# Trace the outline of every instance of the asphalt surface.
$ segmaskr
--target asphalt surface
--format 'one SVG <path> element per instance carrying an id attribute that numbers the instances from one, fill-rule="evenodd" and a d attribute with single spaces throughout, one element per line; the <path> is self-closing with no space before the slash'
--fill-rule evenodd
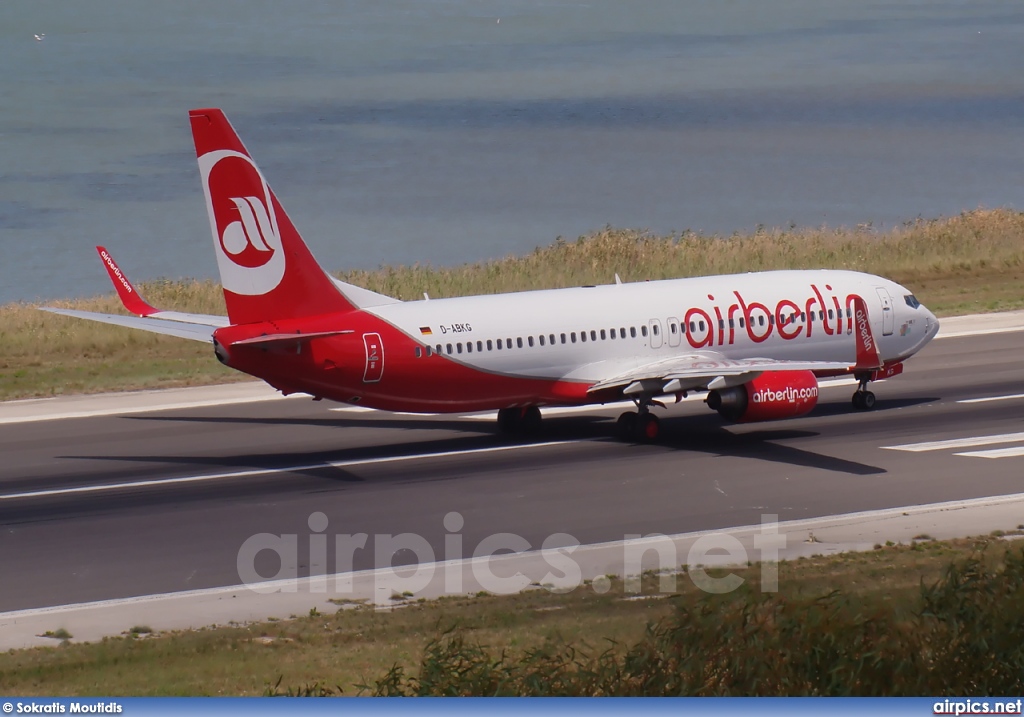
<path id="1" fill-rule="evenodd" d="M 384 551 L 379 534 L 416 533 L 428 541 L 437 559 L 470 556 L 487 535 L 515 533 L 537 548 L 552 534 L 567 533 L 584 543 L 620 540 L 632 534 L 675 533 L 759 523 L 763 514 L 777 514 L 781 520 L 1024 492 L 1024 454 L 989 459 L 955 453 L 1024 446 L 1024 435 L 994 444 L 913 452 L 884 448 L 921 442 L 1024 432 L 1024 397 L 973 403 L 957 401 L 1024 393 L 1024 332 L 941 339 L 908 363 L 905 375 L 873 386 L 879 402 L 871 414 L 851 411 L 852 385 L 824 389 L 817 409 L 804 419 L 730 427 L 700 402 L 684 402 L 664 412 L 661 445 L 626 445 L 612 439 L 614 419 L 623 408 L 546 416 L 542 445 L 520 445 L 496 435 L 493 421 L 454 416 L 413 416 L 330 410 L 338 406 L 301 400 L 263 402 L 0 426 L 0 611 L 238 584 L 238 551 L 247 538 L 260 533 L 297 535 L 299 575 L 309 574 L 310 515 L 322 511 L 329 524 L 314 526 L 329 536 L 328 566 L 314 565 L 316 572 L 348 569 L 335 550 L 335 536 L 367 533 L 366 547 L 353 553 L 355 570 L 414 561 L 412 550 Z M 460 555 L 450 535 L 446 554 L 444 517 L 453 510 L 462 516 Z M 265 551 L 256 563 L 262 575 L 273 577 L 280 563 Z"/>

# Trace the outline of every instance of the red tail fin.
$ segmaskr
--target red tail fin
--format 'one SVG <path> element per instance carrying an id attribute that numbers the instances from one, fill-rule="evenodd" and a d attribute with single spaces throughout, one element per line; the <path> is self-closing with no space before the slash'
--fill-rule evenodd
<path id="1" fill-rule="evenodd" d="M 315 260 L 222 111 L 218 109 L 198 109 L 190 111 L 191 125 L 229 318 L 233 324 L 276 320 L 348 311 L 354 309 Z"/>
<path id="2" fill-rule="evenodd" d="M 853 326 L 856 345 L 856 359 L 855 370 L 872 370 L 880 368 L 882 364 L 879 351 L 871 329 L 870 320 L 865 301 L 861 296 L 853 296 L 854 322 Z"/>

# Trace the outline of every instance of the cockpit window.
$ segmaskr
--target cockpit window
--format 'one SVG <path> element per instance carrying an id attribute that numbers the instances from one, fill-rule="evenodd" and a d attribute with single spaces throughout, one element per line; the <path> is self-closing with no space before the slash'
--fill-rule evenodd
<path id="1" fill-rule="evenodd" d="M 909 294 L 904 296 L 905 301 L 908 306 L 915 309 L 920 307 L 920 303 L 913 294 Z"/>

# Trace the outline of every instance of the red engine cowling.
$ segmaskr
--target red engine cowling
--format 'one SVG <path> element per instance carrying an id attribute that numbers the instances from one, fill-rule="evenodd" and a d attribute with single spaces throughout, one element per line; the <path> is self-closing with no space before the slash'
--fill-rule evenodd
<path id="1" fill-rule="evenodd" d="M 814 408 L 818 398 L 818 381 L 811 371 L 773 371 L 765 373 L 743 385 L 709 392 L 707 399 L 707 404 L 727 420 L 740 423 L 773 420 L 802 416 Z"/>

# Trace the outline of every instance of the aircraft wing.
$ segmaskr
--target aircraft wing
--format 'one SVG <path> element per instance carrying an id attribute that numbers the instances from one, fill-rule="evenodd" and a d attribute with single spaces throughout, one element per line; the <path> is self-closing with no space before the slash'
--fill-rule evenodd
<path id="1" fill-rule="evenodd" d="M 704 351 L 652 361 L 598 382 L 588 389 L 589 393 L 618 388 L 626 395 L 637 393 L 671 393 L 702 388 L 710 389 L 723 388 L 744 383 L 767 371 L 822 371 L 849 370 L 853 364 L 844 362 L 806 361 L 793 361 L 764 358 L 731 359 L 718 352 Z"/>
<path id="2" fill-rule="evenodd" d="M 45 311 L 56 314 L 148 331 L 177 337 L 210 343 L 216 326 L 207 324 L 189 323 L 161 318 L 126 316 L 83 311 L 50 307 L 39 307 Z"/>

